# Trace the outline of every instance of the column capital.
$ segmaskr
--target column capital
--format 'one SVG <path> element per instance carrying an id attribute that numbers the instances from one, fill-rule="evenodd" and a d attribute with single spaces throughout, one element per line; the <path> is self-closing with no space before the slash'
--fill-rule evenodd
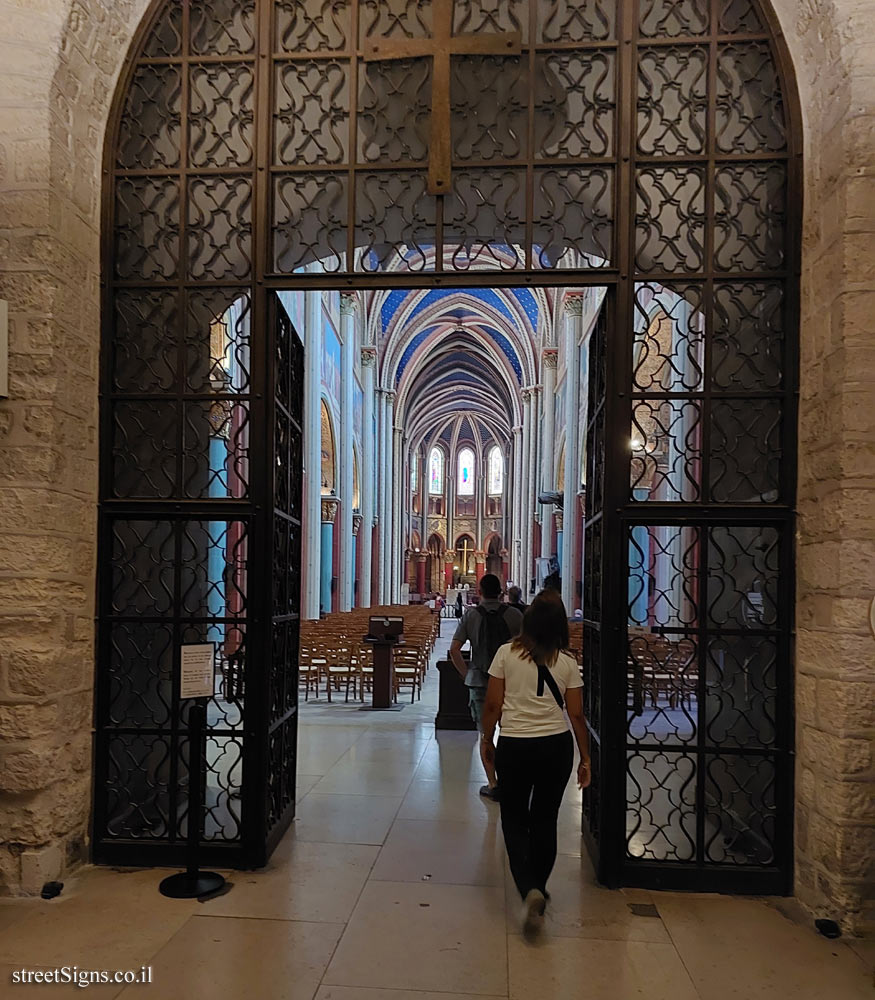
<path id="1" fill-rule="evenodd" d="M 428 558 L 428 552 L 419 551 L 421 552 L 415 553 L 416 561 L 420 563 L 425 563 Z"/>
<path id="2" fill-rule="evenodd" d="M 342 292 L 340 296 L 340 309 L 341 315 L 351 315 L 355 313 L 357 302 L 357 297 L 355 293 L 348 293 Z"/>
<path id="3" fill-rule="evenodd" d="M 571 316 L 579 317 L 583 315 L 584 296 L 583 293 L 573 293 L 567 295 L 564 301 L 564 310 L 566 315 Z"/>
<path id="4" fill-rule="evenodd" d="M 327 523 L 334 524 L 339 507 L 340 502 L 338 498 L 330 498 L 323 497 L 321 501 L 321 517 L 322 523 Z"/>
<path id="5" fill-rule="evenodd" d="M 512 434 L 516 436 L 520 435 L 522 433 L 523 429 L 522 425 L 517 425 L 512 428 Z"/>
<path id="6" fill-rule="evenodd" d="M 530 399 L 531 393 L 531 389 L 526 388 L 521 391 L 521 395 L 524 402 L 526 402 Z"/>
<path id="7" fill-rule="evenodd" d="M 450 565 L 454 563 L 456 556 L 455 550 L 449 549 L 445 551 L 444 559 L 445 557 L 445 564 Z"/>
<path id="8" fill-rule="evenodd" d="M 581 516 L 585 515 L 586 511 L 586 491 L 584 487 L 577 495 L 579 503 L 580 510 Z"/>
<path id="9" fill-rule="evenodd" d="M 563 532 L 564 516 L 564 511 L 555 511 L 554 514 L 556 528 L 557 532 Z"/>
<path id="10" fill-rule="evenodd" d="M 362 514 L 355 514 L 354 512 L 352 520 L 352 532 L 354 537 L 358 536 L 363 520 Z"/>
<path id="11" fill-rule="evenodd" d="M 363 347 L 361 350 L 361 363 L 363 367 L 376 367 L 377 355 L 377 351 L 376 347 Z"/>
<path id="12" fill-rule="evenodd" d="M 554 348 L 548 348 L 543 351 L 542 358 L 542 364 L 544 368 L 551 369 L 556 369 L 558 365 L 558 349 Z"/>

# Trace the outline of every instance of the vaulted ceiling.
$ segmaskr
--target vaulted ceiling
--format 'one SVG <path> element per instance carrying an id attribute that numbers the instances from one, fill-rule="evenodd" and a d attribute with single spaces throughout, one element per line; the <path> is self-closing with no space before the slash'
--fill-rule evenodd
<path id="1" fill-rule="evenodd" d="M 521 390 L 536 381 L 538 344 L 550 304 L 544 290 L 514 289 L 482 289 L 400 290 L 376 293 L 370 313 L 376 326 L 369 333 L 380 346 L 380 385 L 397 393 L 396 411 L 412 448 L 435 440 L 442 435 L 460 439 L 472 438 L 480 447 L 493 440 L 506 444 L 521 421 Z M 462 428 L 459 417 L 468 416 L 469 428 Z"/>

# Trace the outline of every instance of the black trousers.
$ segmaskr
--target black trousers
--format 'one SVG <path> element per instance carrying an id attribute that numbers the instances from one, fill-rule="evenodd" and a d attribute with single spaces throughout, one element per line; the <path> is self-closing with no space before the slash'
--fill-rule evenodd
<path id="1" fill-rule="evenodd" d="M 557 821 L 562 798 L 573 767 L 574 755 L 572 734 L 567 732 L 545 737 L 519 738 L 500 736 L 496 747 L 496 766 L 500 791 L 500 808 L 503 833 L 512 875 L 522 899 L 534 888 L 545 892 L 547 880 L 554 866 L 557 852 Z"/>

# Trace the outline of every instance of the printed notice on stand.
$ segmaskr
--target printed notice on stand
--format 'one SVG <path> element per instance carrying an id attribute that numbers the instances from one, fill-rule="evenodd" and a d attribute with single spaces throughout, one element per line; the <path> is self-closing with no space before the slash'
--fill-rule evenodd
<path id="1" fill-rule="evenodd" d="M 214 676 L 215 646 L 212 642 L 201 644 L 183 644 L 180 648 L 180 699 L 212 697 L 214 693 Z"/>

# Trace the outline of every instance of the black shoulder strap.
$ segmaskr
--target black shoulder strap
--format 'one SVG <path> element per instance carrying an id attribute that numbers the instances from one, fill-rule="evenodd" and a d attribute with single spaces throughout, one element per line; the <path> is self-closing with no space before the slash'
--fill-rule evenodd
<path id="1" fill-rule="evenodd" d="M 564 701 L 555 680 L 547 667 L 542 664 L 537 664 L 538 674 L 538 679 L 537 692 L 538 696 L 543 696 L 545 684 L 550 690 L 560 709 L 564 708 Z"/>

